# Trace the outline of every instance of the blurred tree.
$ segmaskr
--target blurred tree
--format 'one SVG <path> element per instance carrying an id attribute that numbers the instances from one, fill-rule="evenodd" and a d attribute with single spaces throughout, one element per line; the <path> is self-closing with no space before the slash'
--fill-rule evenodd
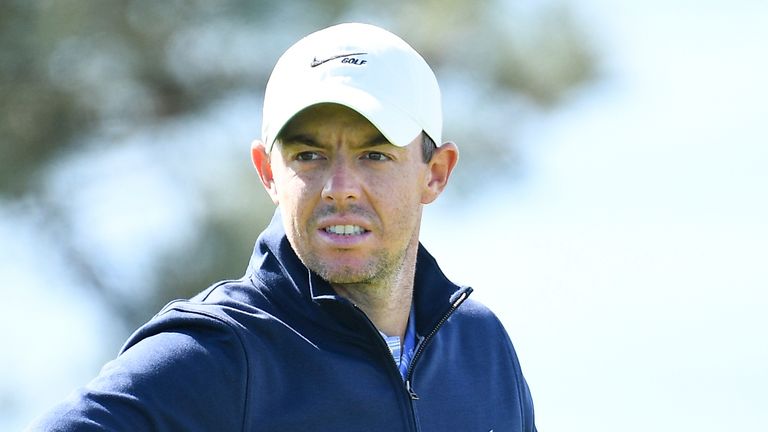
<path id="1" fill-rule="evenodd" d="M 514 134 L 531 114 L 556 107 L 570 91 L 595 77 L 595 62 L 591 48 L 569 10 L 558 2 L 518 2 L 499 0 L 394 0 L 383 4 L 358 0 L 111 0 L 7 0 L 0 3 L 0 205 L 25 214 L 39 234 L 41 247 L 51 248 L 61 258 L 67 274 L 57 274 L 57 283 L 99 299 L 118 330 L 109 353 L 135 328 L 171 299 L 192 296 L 214 280 L 242 275 L 255 237 L 274 211 L 248 161 L 248 142 L 259 135 L 261 97 L 268 75 L 278 56 L 301 35 L 337 22 L 362 21 L 382 25 L 410 41 L 434 66 L 444 93 L 445 135 L 462 146 L 461 164 L 449 194 L 458 194 L 489 181 L 513 181 L 522 168 Z M 13 390 L 1 388 L 0 399 L 7 415 L 21 404 Z"/>
<path id="2" fill-rule="evenodd" d="M 390 1 L 386 7 L 359 0 L 294 1 L 202 0 L 76 0 L 38 1 L 9 0 L 0 3 L 0 201 L 21 202 L 46 216 L 40 227 L 41 236 L 50 237 L 80 286 L 98 296 L 126 331 L 135 328 L 171 298 L 191 296 L 213 281 L 242 274 L 254 238 L 273 212 L 248 164 L 247 141 L 258 136 L 260 99 L 264 84 L 279 54 L 302 34 L 337 22 L 359 20 L 383 25 L 412 42 L 436 68 L 445 94 L 447 136 L 463 144 L 459 185 L 471 187 L 493 175 L 511 179 L 519 169 L 514 133 L 529 112 L 555 107 L 569 91 L 595 77 L 593 52 L 568 9 L 557 3 L 515 3 L 498 0 L 464 0 Z M 130 233 L 126 220 L 140 225 L 153 218 L 155 207 L 165 207 L 171 216 L 143 231 L 126 248 L 146 258 L 133 272 L 125 269 L 135 263 L 115 255 L 102 237 L 105 228 Z M 160 203 L 148 199 L 167 187 L 171 189 Z M 194 227 L 183 235 L 167 234 L 181 225 Z"/>

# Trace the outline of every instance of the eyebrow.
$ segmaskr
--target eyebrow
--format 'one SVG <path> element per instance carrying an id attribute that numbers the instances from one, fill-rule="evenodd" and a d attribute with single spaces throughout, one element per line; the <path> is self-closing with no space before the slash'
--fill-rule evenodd
<path id="1" fill-rule="evenodd" d="M 316 148 L 325 148 L 326 146 L 322 144 L 311 135 L 299 133 L 282 137 L 278 136 L 277 140 L 284 147 L 288 147 L 296 145 L 303 145 Z M 377 133 L 377 134 L 357 147 L 360 148 L 365 148 L 374 147 L 382 145 L 393 145 L 382 133 Z"/>
<path id="2" fill-rule="evenodd" d="M 282 136 L 278 136 L 276 141 L 277 141 L 284 147 L 295 145 L 305 145 L 310 147 L 323 148 L 323 146 L 318 142 L 312 136 L 304 134 L 295 134 L 284 137 Z"/>
<path id="3" fill-rule="evenodd" d="M 378 133 L 378 134 L 364 144 L 364 147 L 369 147 L 387 144 L 392 145 L 392 144 L 382 133 Z"/>

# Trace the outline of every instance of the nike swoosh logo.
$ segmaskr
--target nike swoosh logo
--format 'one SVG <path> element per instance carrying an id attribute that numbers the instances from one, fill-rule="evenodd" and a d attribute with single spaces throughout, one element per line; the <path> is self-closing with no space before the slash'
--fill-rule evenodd
<path id="1" fill-rule="evenodd" d="M 348 54 L 342 54 L 333 56 L 325 59 L 319 60 L 315 57 L 312 61 L 310 65 L 313 68 L 323 64 L 330 61 L 341 58 L 360 55 L 365 55 L 368 53 L 350 53 Z"/>

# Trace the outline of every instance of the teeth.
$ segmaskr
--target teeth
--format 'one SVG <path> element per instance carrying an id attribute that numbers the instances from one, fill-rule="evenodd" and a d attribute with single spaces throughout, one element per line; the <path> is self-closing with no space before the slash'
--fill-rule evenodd
<path id="1" fill-rule="evenodd" d="M 361 234 L 365 231 L 362 227 L 354 225 L 333 225 L 335 226 L 330 226 L 324 229 L 326 232 L 338 235 L 357 235 Z"/>

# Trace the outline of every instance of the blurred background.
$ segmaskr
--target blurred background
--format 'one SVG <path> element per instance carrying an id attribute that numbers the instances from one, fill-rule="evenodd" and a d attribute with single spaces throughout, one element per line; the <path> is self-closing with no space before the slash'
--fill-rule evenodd
<path id="1" fill-rule="evenodd" d="M 647 1 L 569 0 L 395 0 L 379 5 L 360 0 L 166 0 L 0 1 L 0 288 L 4 305 L 0 320 L 0 430 L 16 430 L 99 372 L 132 331 L 173 298 L 190 297 L 217 280 L 242 276 L 254 241 L 274 210 L 249 163 L 249 143 L 260 135 L 262 93 L 276 58 L 292 43 L 313 30 L 344 21 L 365 21 L 386 27 L 410 42 L 434 66 L 443 90 L 446 138 L 457 142 L 463 153 L 449 192 L 426 210 L 422 239 L 454 281 L 475 287 L 475 296 L 497 311 L 514 341 L 534 397 L 539 430 L 595 431 L 768 430 L 768 264 L 768 53 L 768 3 L 759 0 Z"/>

